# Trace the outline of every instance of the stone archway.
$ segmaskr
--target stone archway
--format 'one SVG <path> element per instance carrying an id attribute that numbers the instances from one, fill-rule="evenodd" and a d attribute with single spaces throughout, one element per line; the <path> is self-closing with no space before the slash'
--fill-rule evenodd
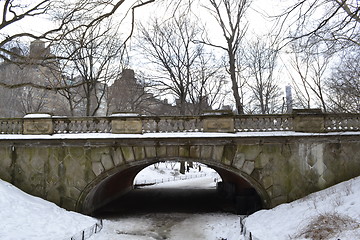
<path id="1" fill-rule="evenodd" d="M 77 202 L 76 210 L 88 214 L 92 214 L 96 209 L 100 208 L 115 199 L 125 194 L 129 191 L 133 189 L 133 181 L 136 175 L 144 168 L 154 163 L 164 161 L 186 161 L 199 162 L 207 165 L 217 171 L 225 182 L 233 184 L 237 192 L 245 192 L 250 189 L 253 189 L 257 194 L 261 200 L 262 208 L 269 208 L 269 197 L 265 189 L 254 179 L 250 176 L 234 167 L 225 164 L 214 159 L 209 160 L 204 160 L 195 158 L 183 157 L 177 156 L 179 157 L 166 157 L 146 158 L 130 162 L 125 162 L 99 174 L 82 192 Z"/>

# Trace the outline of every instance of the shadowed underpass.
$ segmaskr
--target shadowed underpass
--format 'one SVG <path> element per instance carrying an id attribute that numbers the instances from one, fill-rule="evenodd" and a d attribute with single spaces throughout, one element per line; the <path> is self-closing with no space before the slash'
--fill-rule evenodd
<path id="1" fill-rule="evenodd" d="M 230 201 L 220 197 L 217 193 L 216 189 L 188 189 L 166 188 L 152 189 L 154 188 L 144 188 L 140 189 L 135 189 L 124 196 L 112 202 L 95 213 L 95 215 L 102 215 L 138 213 L 170 212 L 198 213 L 203 212 L 215 212 L 229 210 L 227 211 L 235 210 L 233 205 Z"/>
<path id="2" fill-rule="evenodd" d="M 232 197 L 228 197 L 220 193 L 216 187 L 210 187 L 201 188 L 199 184 L 213 181 L 213 179 L 207 177 L 199 179 L 191 180 L 193 185 L 189 185 L 179 186 L 179 183 L 175 183 L 176 185 L 170 187 L 168 182 L 166 186 L 156 185 L 148 187 L 136 188 L 125 195 L 111 202 L 98 210 L 93 214 L 98 217 L 108 217 L 126 214 L 164 213 L 168 213 L 172 212 L 183 213 L 201 213 L 220 212 L 239 213 L 237 207 L 236 198 Z"/>

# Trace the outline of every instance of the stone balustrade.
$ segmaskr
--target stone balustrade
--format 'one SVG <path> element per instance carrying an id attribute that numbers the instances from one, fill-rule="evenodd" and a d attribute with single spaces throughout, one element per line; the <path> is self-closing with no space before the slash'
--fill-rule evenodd
<path id="1" fill-rule="evenodd" d="M 225 114 L 217 112 L 209 113 L 199 116 L 143 116 L 135 114 L 131 115 L 115 115 L 108 117 L 66 117 L 44 116 L 40 114 L 31 117 L 17 118 L 0 118 L 0 134 L 68 134 L 91 133 L 135 134 L 152 133 L 195 132 L 222 132 L 226 133 L 247 132 L 264 132 L 281 131 L 312 132 L 316 133 L 329 132 L 352 131 L 360 131 L 360 114 L 325 114 L 318 110 L 295 110 L 293 114 L 261 115 L 237 115 Z"/>

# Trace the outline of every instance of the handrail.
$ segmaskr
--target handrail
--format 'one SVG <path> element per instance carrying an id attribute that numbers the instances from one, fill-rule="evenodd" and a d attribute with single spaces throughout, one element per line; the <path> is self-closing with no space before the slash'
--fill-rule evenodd
<path id="1" fill-rule="evenodd" d="M 125 123 L 121 126 L 133 125 L 139 128 L 138 133 L 156 133 L 191 132 L 208 132 L 207 126 L 212 126 L 216 132 L 223 132 L 223 125 L 229 128 L 227 132 L 261 132 L 284 131 L 306 131 L 306 127 L 313 125 L 317 127 L 316 132 L 360 131 L 360 114 L 304 114 L 300 115 L 292 114 L 274 114 L 272 115 L 212 115 L 190 116 L 132 116 L 116 117 L 112 116 L 108 117 L 63 117 L 51 116 L 48 118 L 0 118 L 0 134 L 32 134 L 30 133 L 25 133 L 26 123 L 34 123 L 38 124 L 32 129 L 42 128 L 44 124 L 50 124 L 50 127 L 46 129 L 48 133 L 41 134 L 67 134 L 90 133 L 119 133 L 114 131 L 115 122 Z M 311 128 L 306 132 L 312 132 Z M 219 130 L 215 129 L 219 126 Z"/>

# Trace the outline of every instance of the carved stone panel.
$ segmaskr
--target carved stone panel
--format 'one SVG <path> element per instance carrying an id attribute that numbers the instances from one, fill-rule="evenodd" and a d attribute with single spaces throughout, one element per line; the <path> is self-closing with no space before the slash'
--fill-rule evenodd
<path id="1" fill-rule="evenodd" d="M 42 134 L 46 135 L 47 134 L 53 134 L 53 124 L 52 119 L 24 119 L 23 128 L 23 134 L 30 135 L 35 135 Z"/>
<path id="2" fill-rule="evenodd" d="M 112 133 L 117 134 L 141 134 L 142 132 L 142 124 L 141 119 L 135 119 L 131 118 L 133 119 L 113 119 L 111 123 L 112 125 Z"/>
<path id="3" fill-rule="evenodd" d="M 218 132 L 233 133 L 234 131 L 234 119 L 232 118 L 208 118 L 204 119 L 204 132 Z"/>

